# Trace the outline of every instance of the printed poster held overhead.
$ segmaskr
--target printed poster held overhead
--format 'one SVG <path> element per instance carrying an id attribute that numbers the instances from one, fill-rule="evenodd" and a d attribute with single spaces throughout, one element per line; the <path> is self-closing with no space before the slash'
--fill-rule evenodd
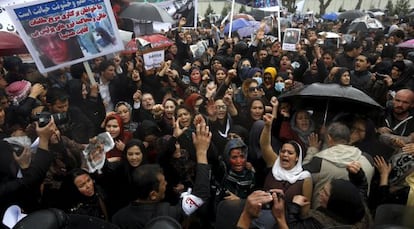
<path id="1" fill-rule="evenodd" d="M 125 49 L 120 36 L 109 0 L 41 0 L 15 5 L 6 6 L 7 11 L 11 18 L 25 44 L 32 56 L 40 72 L 44 73 L 51 71 L 70 65 L 119 51 Z"/>

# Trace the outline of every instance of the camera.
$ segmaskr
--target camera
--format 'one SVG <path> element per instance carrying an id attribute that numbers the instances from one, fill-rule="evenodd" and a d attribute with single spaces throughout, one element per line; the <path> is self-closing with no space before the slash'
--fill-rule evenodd
<path id="1" fill-rule="evenodd" d="M 377 72 L 376 71 L 375 76 L 377 80 L 381 80 L 385 78 L 387 76 L 385 74 L 381 74 Z"/>
<path id="2" fill-rule="evenodd" d="M 38 121 L 39 127 L 43 127 L 47 125 L 50 122 L 51 118 L 52 116 L 54 120 L 54 121 L 57 126 L 64 124 L 68 121 L 67 114 L 68 113 L 56 113 L 52 114 L 49 112 L 42 112 L 37 114 L 36 114 L 34 118 L 34 121 Z"/>

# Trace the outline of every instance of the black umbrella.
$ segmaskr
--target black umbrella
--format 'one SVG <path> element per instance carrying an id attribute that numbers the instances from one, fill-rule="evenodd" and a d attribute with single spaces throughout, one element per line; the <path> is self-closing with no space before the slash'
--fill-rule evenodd
<path id="1" fill-rule="evenodd" d="M 341 12 L 338 17 L 339 20 L 344 19 L 350 20 L 351 21 L 355 19 L 363 16 L 367 14 L 359 10 L 347 10 L 349 11 Z"/>
<path id="2" fill-rule="evenodd" d="M 161 7 L 155 4 L 144 2 L 133 2 L 135 3 L 130 3 L 128 7 L 123 10 L 120 15 L 121 18 L 132 18 L 138 20 L 154 21 L 161 22 L 170 23 L 174 23 L 174 19 L 168 14 L 168 12 Z"/>
<path id="3" fill-rule="evenodd" d="M 334 111 L 339 112 L 365 113 L 376 112 L 377 114 L 384 108 L 380 105 L 368 95 L 358 89 L 351 86 L 343 86 L 336 84 L 312 83 L 314 84 L 307 85 L 303 87 L 286 92 L 279 96 L 279 101 L 289 101 L 299 107 L 307 109 L 312 109 L 315 111 L 324 111 L 324 124 L 326 123 L 328 111 L 330 112 Z"/>

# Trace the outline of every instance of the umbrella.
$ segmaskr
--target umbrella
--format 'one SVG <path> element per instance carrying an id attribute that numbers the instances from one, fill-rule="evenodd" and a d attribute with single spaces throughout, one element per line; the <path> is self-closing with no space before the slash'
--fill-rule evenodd
<path id="1" fill-rule="evenodd" d="M 344 12 L 343 12 L 339 14 L 338 19 L 344 19 L 351 20 L 351 21 L 355 19 L 363 16 L 367 14 L 359 10 L 349 10 Z"/>
<path id="2" fill-rule="evenodd" d="M 369 17 L 370 16 L 365 15 L 352 21 L 348 28 L 348 33 L 351 31 L 357 31 L 366 32 L 369 30 L 383 29 L 384 28 L 382 24 L 378 19 Z"/>
<path id="3" fill-rule="evenodd" d="M 165 36 L 160 34 L 152 34 L 154 35 L 150 35 L 140 36 L 129 41 L 125 47 L 124 53 L 134 53 L 137 51 L 149 51 L 157 49 L 161 49 L 166 48 L 174 44 L 174 42 L 169 39 Z"/>
<path id="4" fill-rule="evenodd" d="M 338 34 L 333 32 L 320 32 L 317 34 L 328 39 L 333 39 L 337 38 L 335 39 L 342 37 Z"/>
<path id="5" fill-rule="evenodd" d="M 154 21 L 163 22 L 174 23 L 174 19 L 168 14 L 168 12 L 161 7 L 155 4 L 144 2 L 133 2 L 135 3 L 130 3 L 128 7 L 127 7 L 121 12 L 120 17 L 125 18 L 132 18 L 137 20 L 141 20 Z"/>
<path id="6" fill-rule="evenodd" d="M 261 22 L 257 21 L 248 21 L 249 25 L 245 27 L 238 29 L 237 32 L 238 33 L 240 37 L 244 38 L 245 37 L 250 37 L 252 33 L 253 34 L 260 28 Z M 266 25 L 265 28 L 265 33 L 268 33 L 270 30 L 269 26 Z"/>
<path id="7" fill-rule="evenodd" d="M 29 53 L 24 43 L 20 37 L 20 36 L 15 33 L 3 31 L 0 31 L 0 56 L 8 56 L 18 54 L 22 54 Z"/>
<path id="8" fill-rule="evenodd" d="M 313 83 L 300 88 L 288 91 L 279 96 L 279 101 L 290 101 L 300 107 L 316 109 L 314 111 L 324 111 L 324 123 L 326 123 L 328 111 L 344 111 L 369 114 L 369 111 L 379 113 L 378 111 L 384 108 L 380 105 L 368 95 L 358 89 L 351 86 L 343 86 L 336 84 Z"/>
<path id="9" fill-rule="evenodd" d="M 410 39 L 410 40 L 405 41 L 397 45 L 397 47 L 402 48 L 414 48 L 414 39 Z"/>
<path id="10" fill-rule="evenodd" d="M 250 26 L 250 24 L 246 19 L 240 18 L 232 21 L 232 32 L 236 31 L 244 27 L 246 27 Z M 226 24 L 224 31 L 225 34 L 229 33 L 230 25 L 230 23 Z"/>
<path id="11" fill-rule="evenodd" d="M 330 12 L 332 13 L 327 13 L 322 16 L 323 19 L 327 20 L 334 21 L 338 19 L 338 14 L 334 12 Z"/>

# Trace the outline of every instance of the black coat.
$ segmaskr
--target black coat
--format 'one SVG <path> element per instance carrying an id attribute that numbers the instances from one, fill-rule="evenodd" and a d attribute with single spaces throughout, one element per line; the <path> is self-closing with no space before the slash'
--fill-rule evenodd
<path id="1" fill-rule="evenodd" d="M 53 160 L 53 155 L 47 151 L 39 148 L 36 153 L 32 158 L 31 164 L 29 168 L 21 170 L 23 178 L 17 178 L 18 166 L 14 160 L 10 146 L 5 141 L 0 141 L 0 182 L 0 215 L 3 215 L 5 210 L 11 205 L 15 204 L 19 205 L 29 212 L 40 206 L 33 206 L 34 203 L 32 198 L 39 192 L 41 184 Z"/>

